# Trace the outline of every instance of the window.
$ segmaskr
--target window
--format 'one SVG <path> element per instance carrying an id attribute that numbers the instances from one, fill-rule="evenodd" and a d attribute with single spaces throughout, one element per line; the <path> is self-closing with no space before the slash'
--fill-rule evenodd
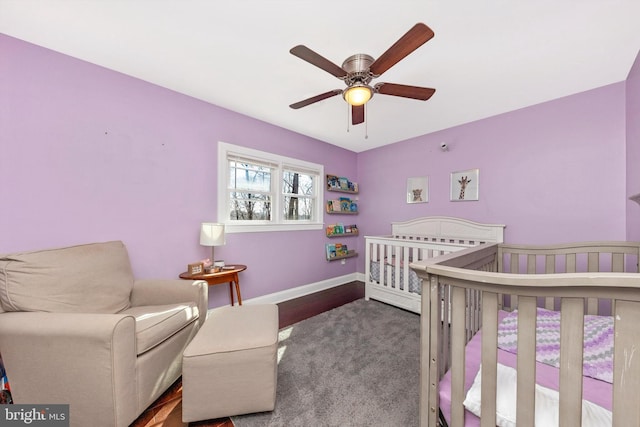
<path id="1" fill-rule="evenodd" d="M 322 219 L 322 194 L 321 179 L 324 175 L 323 166 L 299 160 L 220 142 L 218 153 L 218 180 L 219 184 L 218 199 L 218 221 L 226 224 L 227 231 L 236 232 L 298 230 L 319 229 L 323 228 Z"/>

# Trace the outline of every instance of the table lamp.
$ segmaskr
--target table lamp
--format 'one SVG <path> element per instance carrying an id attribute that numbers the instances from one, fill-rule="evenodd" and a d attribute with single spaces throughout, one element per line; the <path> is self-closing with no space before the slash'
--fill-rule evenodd
<path id="1" fill-rule="evenodd" d="M 200 245 L 205 246 L 211 246 L 211 262 L 215 262 L 214 251 L 215 246 L 225 245 L 225 225 L 220 223 L 202 223 L 200 233 Z"/>

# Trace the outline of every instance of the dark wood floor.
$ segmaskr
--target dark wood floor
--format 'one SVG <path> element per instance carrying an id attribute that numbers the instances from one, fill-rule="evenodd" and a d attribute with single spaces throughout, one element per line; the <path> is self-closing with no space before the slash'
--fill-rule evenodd
<path id="1" fill-rule="evenodd" d="M 279 308 L 279 327 L 282 328 L 350 302 L 364 297 L 364 282 L 354 282 L 343 285 L 278 304 Z M 181 421 L 182 414 L 181 409 L 182 390 L 181 381 L 178 380 L 129 427 L 183 427 L 187 425 Z M 224 418 L 193 423 L 189 423 L 189 427 L 233 427 L 233 424 L 229 418 Z"/>

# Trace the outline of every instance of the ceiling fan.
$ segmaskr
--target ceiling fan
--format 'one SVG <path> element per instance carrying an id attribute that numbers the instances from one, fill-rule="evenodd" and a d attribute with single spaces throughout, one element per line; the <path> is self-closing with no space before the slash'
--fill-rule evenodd
<path id="1" fill-rule="evenodd" d="M 289 105 L 295 110 L 328 98 L 341 94 L 347 103 L 351 105 L 352 113 L 352 124 L 356 125 L 365 122 L 365 113 L 364 106 L 375 93 L 409 98 L 426 101 L 435 93 L 435 89 L 422 87 L 383 82 L 377 83 L 372 87 L 369 83 L 432 38 L 435 34 L 429 27 L 422 23 L 417 23 L 376 60 L 368 54 L 355 54 L 346 59 L 340 67 L 302 44 L 291 48 L 290 53 L 322 69 L 340 79 L 347 85 L 347 89 L 335 89 Z"/>

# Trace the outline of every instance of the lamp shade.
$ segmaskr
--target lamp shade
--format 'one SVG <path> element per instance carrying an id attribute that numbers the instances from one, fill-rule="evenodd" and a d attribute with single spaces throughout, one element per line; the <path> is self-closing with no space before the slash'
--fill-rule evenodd
<path id="1" fill-rule="evenodd" d="M 200 245 L 207 246 L 218 246 L 225 245 L 225 228 L 224 224 L 216 223 L 202 223 L 200 233 Z"/>

